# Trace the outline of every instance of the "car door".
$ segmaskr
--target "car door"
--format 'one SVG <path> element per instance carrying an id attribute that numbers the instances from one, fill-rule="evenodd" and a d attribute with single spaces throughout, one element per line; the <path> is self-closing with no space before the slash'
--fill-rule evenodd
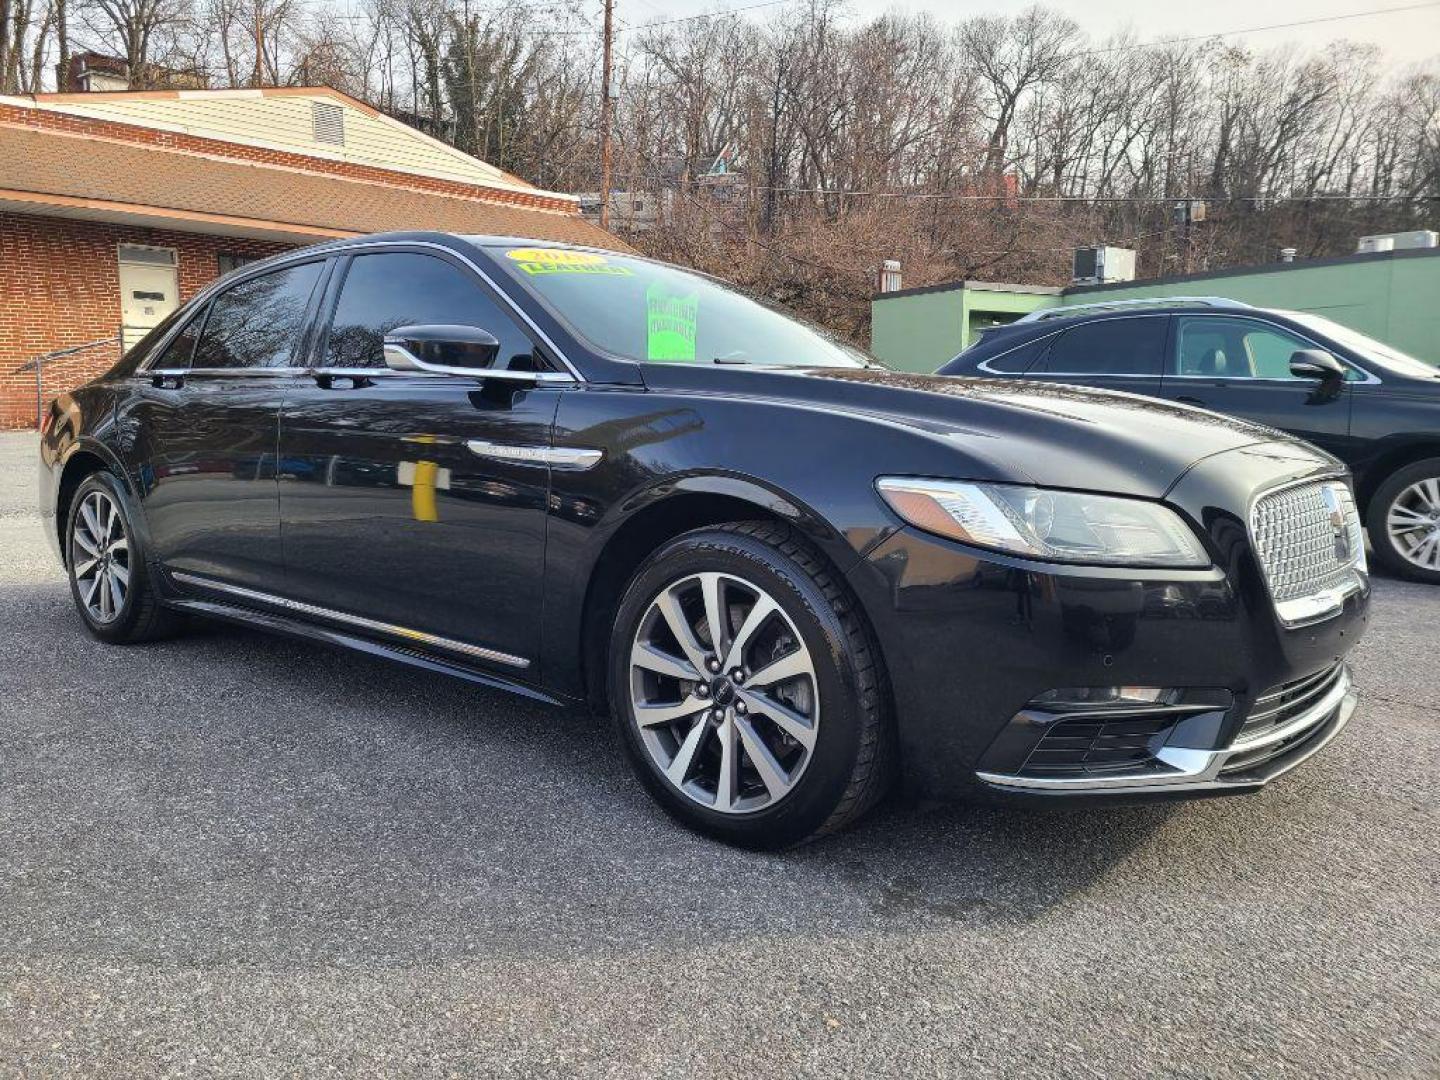
<path id="1" fill-rule="evenodd" d="M 1168 316 L 1152 314 L 1101 318 L 1068 328 L 1053 338 L 1043 356 L 1028 369 L 1027 378 L 1104 388 L 1158 396 L 1161 388 L 1161 375 Z"/>
<path id="2" fill-rule="evenodd" d="M 1290 432 L 1343 458 L 1348 457 L 1351 401 L 1350 381 L 1333 385 L 1296 377 L 1290 373 L 1290 358 L 1295 352 L 1321 346 L 1275 323 L 1249 316 L 1195 314 L 1177 315 L 1163 383 L 1165 397 L 1253 421 Z"/>
<path id="3" fill-rule="evenodd" d="M 135 377 L 139 385 L 122 407 L 120 430 L 129 432 L 127 462 L 141 492 L 152 550 L 171 574 L 254 588 L 273 583 L 282 572 L 275 468 L 279 413 L 285 389 L 297 372 L 293 366 L 325 268 L 323 258 L 252 274 L 217 294 L 180 325 L 159 356 Z"/>
<path id="4" fill-rule="evenodd" d="M 280 423 L 280 507 L 287 597 L 342 623 L 379 623 L 381 633 L 404 636 L 524 675 L 538 653 L 549 473 L 542 452 L 549 447 L 560 389 L 499 378 L 393 370 L 385 365 L 382 337 L 398 326 L 443 324 L 483 328 L 501 342 L 496 367 L 530 371 L 545 363 L 535 343 L 473 269 L 437 249 L 363 249 L 336 268 L 327 305 L 333 311 L 327 330 L 317 336 L 308 373 L 289 388 Z"/>

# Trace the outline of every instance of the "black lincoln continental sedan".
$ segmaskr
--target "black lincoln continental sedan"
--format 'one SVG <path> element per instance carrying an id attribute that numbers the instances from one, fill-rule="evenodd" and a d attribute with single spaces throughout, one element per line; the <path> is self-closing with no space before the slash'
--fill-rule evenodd
<path id="1" fill-rule="evenodd" d="M 1032 800 L 1198 795 L 1255 790 L 1328 744 L 1356 707 L 1345 657 L 1366 627 L 1369 588 L 1359 520 L 1344 466 L 1321 451 L 1245 422 L 1137 396 L 1046 384 L 896 375 L 824 334 L 707 278 L 635 256 L 506 238 L 397 234 L 326 244 L 246 267 L 205 289 L 100 379 L 53 403 L 42 427 L 41 499 L 86 628 L 105 642 L 133 643 L 170 633 L 189 616 L 215 617 L 331 643 L 545 700 L 607 708 L 640 781 L 669 812 L 692 827 L 745 846 L 778 847 L 844 826 L 873 805 L 897 775 L 920 794 Z"/>

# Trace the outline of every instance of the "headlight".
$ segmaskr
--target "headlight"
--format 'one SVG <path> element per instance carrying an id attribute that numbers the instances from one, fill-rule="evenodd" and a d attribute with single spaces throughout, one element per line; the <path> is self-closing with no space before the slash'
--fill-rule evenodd
<path id="1" fill-rule="evenodd" d="M 1155 502 L 1013 485 L 889 477 L 877 480 L 877 489 L 892 509 L 903 519 L 918 528 L 970 545 L 1044 559 L 1098 564 L 1203 567 L 1211 562 L 1192 530 L 1174 512 Z"/>

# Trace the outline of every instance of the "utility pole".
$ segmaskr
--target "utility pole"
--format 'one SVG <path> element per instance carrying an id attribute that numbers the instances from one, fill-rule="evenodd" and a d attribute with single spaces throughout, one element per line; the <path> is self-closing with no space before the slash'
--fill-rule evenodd
<path id="1" fill-rule="evenodd" d="M 612 176 L 612 114 L 613 106 L 611 89 L 612 75 L 612 56 L 613 32 L 612 27 L 614 0 L 604 0 L 602 70 L 601 135 L 601 192 L 600 227 L 608 230 L 610 213 L 610 199 Z"/>
<path id="2" fill-rule="evenodd" d="M 262 84 L 263 35 L 262 10 L 261 0 L 254 0 L 254 34 L 255 62 L 252 83 L 255 88 L 260 88 Z"/>

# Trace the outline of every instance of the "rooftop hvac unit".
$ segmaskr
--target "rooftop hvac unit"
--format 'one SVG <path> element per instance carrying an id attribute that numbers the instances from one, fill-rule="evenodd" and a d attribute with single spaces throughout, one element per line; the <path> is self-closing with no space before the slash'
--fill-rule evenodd
<path id="1" fill-rule="evenodd" d="M 1440 234 L 1433 230 L 1415 230 L 1409 231 L 1360 237 L 1357 244 L 1357 253 L 1375 253 L 1384 251 L 1433 248 L 1440 246 Z"/>
<path id="2" fill-rule="evenodd" d="M 1132 249 L 1107 246 L 1097 246 L 1076 249 L 1073 262 L 1072 284 L 1102 284 L 1112 282 L 1135 281 L 1136 252 Z"/>

